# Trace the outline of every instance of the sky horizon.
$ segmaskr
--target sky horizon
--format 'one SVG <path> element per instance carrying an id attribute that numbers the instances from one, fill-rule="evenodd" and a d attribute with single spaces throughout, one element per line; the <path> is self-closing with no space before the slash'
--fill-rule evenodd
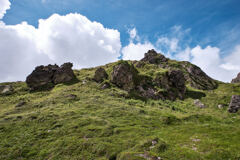
<path id="1" fill-rule="evenodd" d="M 129 1 L 123 0 L 106 0 L 99 2 L 95 0 L 64 0 L 60 1 L 54 0 L 23 0 L 19 1 L 7 0 L 0 0 L 0 71 L 0 82 L 24 80 L 29 73 L 38 65 L 52 64 L 56 63 L 60 65 L 65 62 L 73 62 L 75 68 L 79 69 L 98 66 L 118 60 L 120 58 L 126 60 L 140 60 L 148 50 L 153 49 L 172 59 L 184 61 L 188 61 L 201 67 L 203 71 L 213 78 L 225 82 L 230 82 L 240 71 L 240 1 L 236 0 L 228 0 L 220 2 L 216 0 L 198 0 L 191 2 L 184 0 L 175 1 L 153 0 L 150 2 L 146 0 L 133 0 Z"/>

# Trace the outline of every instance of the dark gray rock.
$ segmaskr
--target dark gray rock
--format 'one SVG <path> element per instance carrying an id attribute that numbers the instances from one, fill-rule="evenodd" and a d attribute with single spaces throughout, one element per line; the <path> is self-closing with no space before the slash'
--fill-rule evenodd
<path id="1" fill-rule="evenodd" d="M 30 88 L 33 90 L 41 89 L 44 87 L 48 88 L 60 83 L 68 82 L 74 79 L 75 77 L 75 76 L 72 69 L 71 69 L 73 65 L 71 64 L 73 63 L 64 63 L 60 68 L 57 64 L 53 65 L 43 66 L 43 65 L 36 67 L 34 71 L 26 78 L 26 82 L 29 88 Z"/>
<path id="2" fill-rule="evenodd" d="M 135 88 L 138 75 L 137 76 L 138 72 L 133 65 L 131 65 L 126 61 L 121 61 L 121 62 L 113 67 L 113 72 L 111 74 L 111 78 L 110 82 L 114 84 L 120 88 L 124 88 L 122 89 L 129 91 Z"/>
<path id="3" fill-rule="evenodd" d="M 97 82 L 99 83 L 105 81 L 103 80 L 108 78 L 108 74 L 106 72 L 104 68 L 101 67 L 99 68 L 95 71 L 94 78 L 93 79 Z"/>
<path id="4" fill-rule="evenodd" d="M 68 82 L 74 79 L 75 77 L 74 73 L 72 69 L 73 65 L 72 63 L 64 63 L 64 64 L 60 66 L 62 67 L 60 67 L 54 72 L 53 79 L 52 79 L 54 84 L 58 84 Z"/>
<path id="5" fill-rule="evenodd" d="M 240 83 L 240 73 L 238 73 L 237 77 L 233 79 L 232 79 L 231 83 Z"/>
<path id="6" fill-rule="evenodd" d="M 12 85 L 0 85 L 0 94 L 4 95 L 8 95 L 13 93 L 14 89 L 13 89 Z"/>
<path id="7" fill-rule="evenodd" d="M 231 100 L 228 111 L 231 113 L 235 113 L 238 112 L 239 108 L 240 110 L 240 95 L 233 95 L 231 99 Z"/>
<path id="8" fill-rule="evenodd" d="M 27 103 L 24 101 L 19 102 L 15 107 L 18 108 L 23 106 Z"/>
<path id="9" fill-rule="evenodd" d="M 145 54 L 143 59 L 140 60 L 144 62 L 149 62 L 151 64 L 160 64 L 162 62 L 167 62 L 168 60 L 165 56 L 159 53 L 158 53 L 157 53 L 154 49 L 150 50 L 146 53 Z"/>

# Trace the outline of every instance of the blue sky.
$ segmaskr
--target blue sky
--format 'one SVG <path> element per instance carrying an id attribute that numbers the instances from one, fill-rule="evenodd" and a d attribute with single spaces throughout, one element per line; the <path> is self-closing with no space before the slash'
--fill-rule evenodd
<path id="1" fill-rule="evenodd" d="M 11 42 L 18 47 L 18 51 L 24 52 L 24 47 L 19 46 L 19 41 L 29 41 L 29 45 L 36 45 L 36 48 L 30 48 L 29 51 L 34 52 L 40 52 L 36 55 L 26 55 L 22 54 L 29 59 L 33 59 L 42 54 L 31 66 L 15 66 L 23 69 L 30 68 L 41 63 L 61 63 L 65 60 L 66 61 L 76 60 L 79 52 L 79 57 L 85 57 L 76 62 L 75 68 L 90 67 L 116 60 L 115 57 L 120 57 L 124 59 L 140 59 L 147 49 L 153 48 L 171 58 L 181 60 L 187 60 L 198 65 L 213 78 L 224 81 L 230 81 L 240 70 L 240 66 L 238 62 L 240 53 L 240 0 L 131 0 L 10 0 L 10 7 L 4 15 L 1 21 L 5 24 L 0 30 L 0 36 L 7 38 Z M 68 39 L 65 37 L 75 33 L 68 30 L 74 30 L 79 27 L 73 25 L 85 26 L 83 22 L 80 23 L 84 18 L 80 16 L 86 16 L 87 20 L 86 22 L 94 32 L 102 32 L 89 41 L 93 43 L 81 51 L 81 46 L 86 46 L 87 42 L 78 37 Z M 13 64 L 15 60 L 8 55 L 15 55 L 8 45 L 1 45 L 0 50 L 4 52 L 5 61 L 9 61 L 9 64 Z M 8 71 L 7 68 L 4 73 L 0 74 L 0 81 L 23 79 L 22 75 L 15 77 L 11 75 L 7 75 Z M 10 25 L 20 36 L 13 38 L 9 31 Z M 53 33 L 56 29 L 62 36 L 52 41 Z M 102 40 L 104 45 L 92 52 L 88 51 L 96 46 Z M 107 58 L 97 62 L 94 57 L 103 55 Z M 63 53 L 56 55 L 55 51 L 61 52 L 62 51 L 77 53 L 72 55 Z M 49 43 L 48 45 L 35 39 L 43 39 Z M 92 23 L 95 21 L 103 25 L 103 28 Z M 39 27 L 39 19 L 44 19 L 41 26 L 46 27 Z M 94 55 L 93 52 L 97 52 L 102 49 L 102 54 Z M 71 13 L 77 13 L 78 15 L 63 17 Z M 86 36 L 78 29 L 78 36 Z M 73 21 L 72 26 L 66 25 L 67 21 Z M 79 41 L 78 48 L 75 44 L 75 39 Z M 108 59 L 109 55 L 105 54 L 104 50 L 110 54 L 111 59 Z M 92 31 L 86 30 L 90 36 Z M 64 41 L 67 46 L 62 48 Z M 111 33 L 113 37 L 105 36 Z M 84 63 L 87 59 L 89 65 Z M 51 16 L 56 13 L 59 16 Z M 27 24 L 21 24 L 24 20 Z M 25 37 L 31 33 L 31 37 Z M 28 73 L 23 72 L 24 76 Z M 58 43 L 61 39 L 61 45 Z M 34 43 L 30 41 L 34 39 Z M 1 0 L 7 2 L 8 0 Z M 38 35 L 45 35 L 45 37 Z"/>
<path id="2" fill-rule="evenodd" d="M 39 0 L 11 0 L 11 11 L 10 9 L 2 20 L 7 24 L 17 24 L 27 20 L 28 23 L 37 27 L 38 23 L 38 19 L 47 18 L 53 14 L 56 13 L 63 15 L 77 12 L 87 17 L 92 21 L 96 21 L 102 23 L 105 27 L 119 30 L 121 34 L 121 41 L 124 46 L 128 43 L 128 38 L 127 29 L 133 26 L 137 28 L 139 34 L 146 37 L 151 41 L 156 40 L 159 35 L 169 34 L 171 27 L 178 25 L 185 29 L 191 28 L 190 36 L 192 40 L 191 45 L 192 47 L 199 44 L 203 47 L 209 45 L 216 46 L 228 50 L 240 42 L 240 0 L 226 0 L 222 1 L 216 0 L 195 0 L 191 1 L 187 0 L 150 0 L 86 0 L 47 0 L 43 1 Z"/>

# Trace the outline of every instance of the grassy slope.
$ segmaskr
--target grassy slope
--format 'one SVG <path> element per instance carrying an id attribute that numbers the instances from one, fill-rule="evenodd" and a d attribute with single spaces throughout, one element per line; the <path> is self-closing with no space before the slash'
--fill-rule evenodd
<path id="1" fill-rule="evenodd" d="M 146 151 L 153 156 L 158 156 L 164 159 L 230 159 L 240 159 L 240 114 L 228 114 L 227 108 L 231 95 L 240 93 L 240 85 L 219 83 L 218 89 L 211 91 L 197 91 L 189 88 L 188 97 L 183 101 L 178 100 L 174 102 L 158 100 L 159 101 L 149 100 L 145 102 L 137 99 L 128 99 L 124 98 L 125 92 L 115 87 L 104 90 L 99 89 L 100 85 L 86 79 L 93 77 L 95 69 L 84 69 L 75 72 L 79 79 L 79 83 L 67 84 L 60 84 L 50 91 L 46 91 L 30 93 L 25 83 L 21 82 L 13 83 L 16 91 L 13 95 L 7 96 L 0 96 L 0 159 L 8 160 L 17 159 L 96 159 L 106 160 L 107 159 L 144 159 L 138 156 Z M 199 98 L 209 107 L 204 109 L 200 109 L 193 105 L 194 98 Z M 153 149 L 149 149 L 151 140 L 158 138 L 158 143 Z M 17 103 L 24 100 L 28 103 L 24 107 L 18 108 L 14 107 Z M 79 98 L 72 100 L 67 96 L 74 93 Z M 217 104 L 223 104 L 227 106 L 223 109 L 217 109 Z M 200 96 L 206 94 L 205 98 Z M 108 73 L 111 70 L 109 66 Z"/>

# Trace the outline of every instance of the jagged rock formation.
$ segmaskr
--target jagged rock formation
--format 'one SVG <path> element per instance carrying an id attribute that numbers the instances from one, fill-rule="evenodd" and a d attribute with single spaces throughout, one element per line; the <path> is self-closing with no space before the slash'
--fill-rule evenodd
<path id="1" fill-rule="evenodd" d="M 60 68 L 57 64 L 53 65 L 43 66 L 43 65 L 36 67 L 34 71 L 27 77 L 26 82 L 28 86 L 29 87 L 33 90 L 42 89 L 40 88 L 46 87 L 50 87 L 60 83 L 68 82 L 74 79 L 75 77 L 75 76 L 72 69 L 71 69 L 73 65 L 71 64 L 73 63 L 64 63 Z"/>
<path id="2" fill-rule="evenodd" d="M 143 62 L 149 62 L 151 64 L 160 64 L 162 62 L 167 62 L 168 60 L 165 56 L 159 53 L 158 53 L 153 49 L 151 50 L 150 50 L 146 53 L 145 54 L 143 59 L 140 60 Z"/>
<path id="3" fill-rule="evenodd" d="M 202 90 L 212 90 L 216 88 L 217 86 L 217 82 L 211 78 L 197 66 L 192 64 L 188 62 L 184 62 L 182 66 L 186 73 L 187 73 L 185 77 L 186 77 L 187 81 L 190 83 L 191 87 Z"/>
<path id="4" fill-rule="evenodd" d="M 147 64 L 145 63 L 153 64 L 161 68 L 169 70 L 181 70 L 184 74 L 187 84 L 189 84 L 191 87 L 202 90 L 212 90 L 217 88 L 217 82 L 213 79 L 211 78 L 198 67 L 197 66 L 192 64 L 189 62 L 180 62 L 168 59 L 163 55 L 153 50 L 149 50 L 146 54 L 145 52 L 145 57 L 140 61 L 139 62 L 135 62 L 137 68 L 145 68 L 143 67 Z"/>
<path id="5" fill-rule="evenodd" d="M 121 61 L 121 62 L 113 67 L 113 71 L 111 77 L 111 82 L 120 88 L 121 88 L 127 91 L 131 94 L 133 94 L 143 98 L 160 99 L 169 99 L 174 100 L 177 98 L 183 99 L 186 89 L 185 83 L 185 79 L 182 71 L 178 70 L 174 70 L 167 72 L 167 73 L 160 76 L 155 79 L 149 76 L 139 74 L 139 73 L 135 67 L 127 62 L 128 61 Z M 160 90 L 158 89 L 161 88 Z"/>
<path id="6" fill-rule="evenodd" d="M 14 90 L 12 86 L 10 85 L 0 85 L 0 94 L 5 95 L 11 94 Z"/>
<path id="7" fill-rule="evenodd" d="M 108 75 L 105 70 L 101 67 L 99 68 L 95 71 L 94 78 L 93 79 L 97 82 L 99 83 L 105 81 L 103 80 L 108 78 Z"/>
<path id="8" fill-rule="evenodd" d="M 132 64 L 131 66 L 128 62 L 124 61 L 119 61 L 121 62 L 113 67 L 113 72 L 111 74 L 111 83 L 112 83 L 119 87 L 124 89 L 125 90 L 129 91 L 133 89 L 135 87 L 137 78 L 138 76 L 138 72 Z"/>
<path id="9" fill-rule="evenodd" d="M 240 83 L 240 73 L 238 73 L 237 77 L 233 79 L 232 79 L 231 83 Z"/>
<path id="10" fill-rule="evenodd" d="M 240 108 L 240 95 L 233 95 L 231 99 L 231 100 L 228 111 L 231 113 L 236 113 Z"/>

